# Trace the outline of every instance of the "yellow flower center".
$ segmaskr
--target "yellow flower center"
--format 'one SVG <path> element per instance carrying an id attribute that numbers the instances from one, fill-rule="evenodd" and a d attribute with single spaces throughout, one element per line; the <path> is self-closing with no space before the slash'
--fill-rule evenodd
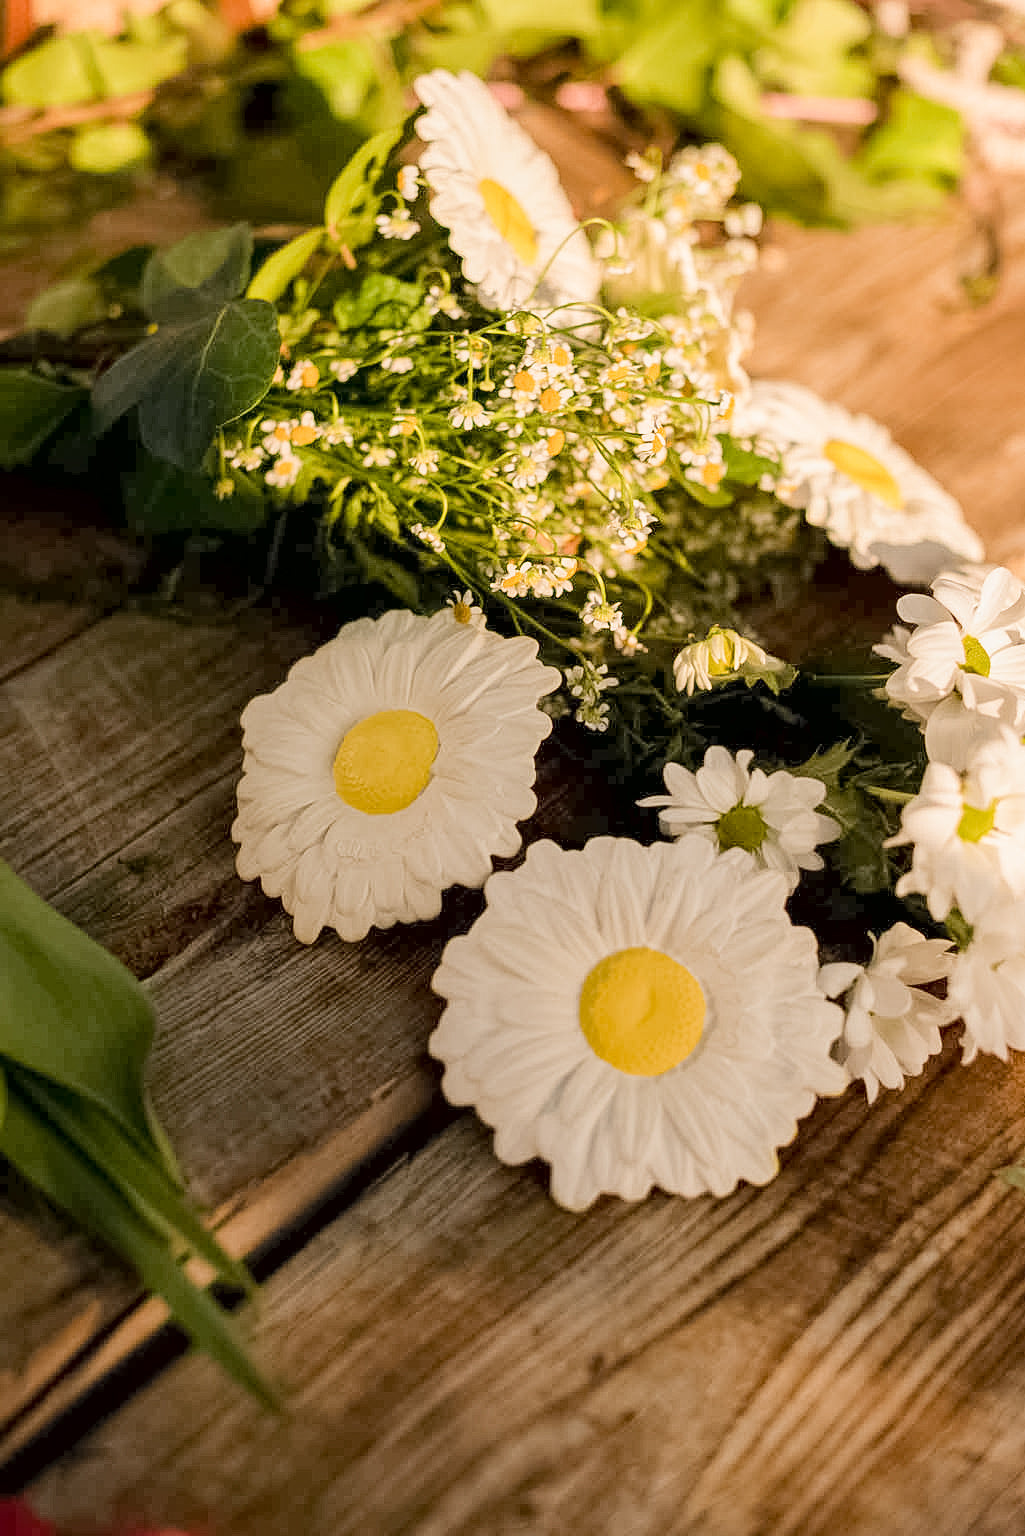
<path id="1" fill-rule="evenodd" d="M 579 998 L 579 1020 L 584 1036 L 594 1053 L 619 1071 L 632 1075 L 657 1076 L 672 1069 L 689 1056 L 701 1040 L 706 1010 L 703 989 L 688 969 L 663 952 L 636 946 L 608 954 L 587 974 Z"/>
<path id="2" fill-rule="evenodd" d="M 896 481 L 887 468 L 875 457 L 856 445 L 842 440 L 830 439 L 823 448 L 824 456 L 832 462 L 838 470 L 866 490 L 896 510 L 901 510 L 904 505 L 904 498 Z"/>
<path id="3" fill-rule="evenodd" d="M 516 255 L 525 265 L 532 266 L 537 261 L 538 249 L 535 231 L 523 207 L 513 195 L 498 182 L 490 178 L 482 178 L 477 185 L 484 204 L 485 210 L 499 234 L 510 246 Z"/>
<path id="4" fill-rule="evenodd" d="M 370 815 L 391 814 L 406 808 L 420 795 L 428 783 L 439 743 L 436 728 L 430 720 L 417 712 L 408 710 L 379 711 L 360 721 L 345 734 L 335 758 L 333 769 L 334 784 L 339 797 L 349 805 Z"/>
<path id="5" fill-rule="evenodd" d="M 998 803 L 994 798 L 986 808 L 979 808 L 965 804 L 957 830 L 958 837 L 967 842 L 977 843 L 989 834 L 994 828 Z"/>
<path id="6" fill-rule="evenodd" d="M 960 664 L 961 670 L 966 672 L 984 677 L 989 677 L 991 670 L 991 660 L 987 652 L 979 640 L 972 636 L 966 634 L 963 639 L 964 662 Z"/>

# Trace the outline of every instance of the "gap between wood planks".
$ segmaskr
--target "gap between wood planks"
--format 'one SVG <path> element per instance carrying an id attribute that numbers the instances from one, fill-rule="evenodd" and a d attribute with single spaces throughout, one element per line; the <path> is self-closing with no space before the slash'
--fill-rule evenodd
<path id="1" fill-rule="evenodd" d="M 265 1181 L 255 1199 L 240 1208 L 238 1198 L 226 1203 L 209 1222 L 230 1255 L 247 1261 L 259 1282 L 267 1279 L 395 1165 L 413 1156 L 457 1115 L 439 1096 L 435 1075 L 425 1065 L 380 1090 L 368 1112 L 311 1151 L 299 1155 Z M 170 1364 L 187 1347 L 184 1335 L 169 1322 L 168 1309 L 161 1299 L 147 1296 L 112 1323 L 103 1324 L 99 1303 L 86 1308 L 77 1327 L 64 1332 L 64 1351 L 52 1350 L 34 1374 L 15 1384 L 14 1395 L 0 1396 L 0 1498 L 17 1492 L 51 1460 Z M 214 1274 L 204 1260 L 192 1259 L 185 1268 L 195 1284 L 209 1286 Z"/>

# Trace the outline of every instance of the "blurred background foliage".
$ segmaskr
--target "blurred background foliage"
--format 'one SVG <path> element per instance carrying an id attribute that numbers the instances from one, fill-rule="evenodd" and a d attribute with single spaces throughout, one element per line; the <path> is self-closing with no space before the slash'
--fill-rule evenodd
<path id="1" fill-rule="evenodd" d="M 578 112 L 618 149 L 714 138 L 728 145 L 744 169 L 743 193 L 791 219 L 836 225 L 917 214 L 942 202 L 964 174 L 966 127 L 962 112 L 906 84 L 908 60 L 937 75 L 957 64 L 948 17 L 910 13 L 902 0 L 880 0 L 872 7 L 847 0 L 283 0 L 276 6 L 266 0 L 127 0 L 4 0 L 5 63 L 0 78 L 0 249 L 123 198 L 159 171 L 202 191 L 214 216 L 268 224 L 315 221 L 332 176 L 358 143 L 411 110 L 410 80 L 430 68 L 471 69 L 535 100 Z M 993 82 L 1025 100 L 1025 54 L 1010 36 L 988 64 Z"/>

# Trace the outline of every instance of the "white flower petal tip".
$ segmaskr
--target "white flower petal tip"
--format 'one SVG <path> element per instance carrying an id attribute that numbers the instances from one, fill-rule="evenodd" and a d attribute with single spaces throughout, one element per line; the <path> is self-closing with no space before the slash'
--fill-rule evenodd
<path id="1" fill-rule="evenodd" d="M 448 230 L 450 247 L 461 257 L 466 279 L 475 285 L 483 305 L 508 311 L 526 305 L 542 308 L 593 303 L 600 288 L 600 271 L 585 234 L 576 221 L 553 162 L 506 113 L 483 81 L 466 71 L 455 75 L 441 68 L 415 79 L 413 89 L 427 110 L 416 119 L 416 132 L 426 143 L 419 165 L 429 188 L 431 215 Z"/>
<path id="2" fill-rule="evenodd" d="M 265 893 L 282 901 L 300 942 L 313 943 L 326 926 L 348 941 L 362 940 L 372 928 L 436 918 L 449 885 L 481 886 L 492 871 L 492 856 L 509 856 L 521 846 L 517 823 L 534 813 L 534 755 L 553 725 L 537 702 L 560 685 L 562 674 L 538 661 L 536 642 L 525 637 L 506 639 L 448 607 L 427 618 L 401 610 L 346 625 L 335 639 L 298 662 L 275 692 L 253 699 L 242 714 L 244 761 L 232 838 L 239 846 L 236 864 L 241 879 L 260 880 Z"/>
<path id="3" fill-rule="evenodd" d="M 836 820 L 815 810 L 827 792 L 822 781 L 779 770 L 769 773 L 750 767 L 754 752 L 744 749 L 735 756 L 719 745 L 707 749 L 702 766 L 694 773 L 675 763 L 668 763 L 663 772 L 667 794 L 646 797 L 637 803 L 642 807 L 660 807 L 659 827 L 667 837 L 695 834 L 706 839 L 721 851 L 737 848 L 754 865 L 778 871 L 785 878 L 790 894 L 797 888 L 802 870 L 820 870 L 824 864 L 815 847 L 838 839 L 841 830 Z"/>
<path id="4" fill-rule="evenodd" d="M 1025 584 L 1003 567 L 975 566 L 942 573 L 932 584 L 932 596 L 909 594 L 897 601 L 898 615 L 914 628 L 898 625 L 874 651 L 897 665 L 886 681 L 887 697 L 905 716 L 923 725 L 929 758 L 963 771 L 971 754 L 985 736 L 1005 725 L 1020 737 L 1025 733 Z"/>
<path id="5" fill-rule="evenodd" d="M 1025 1050 L 1025 902 L 1001 901 L 986 910 L 974 924 L 970 942 L 953 960 L 949 985 L 950 1005 L 964 1021 L 962 1044 L 964 1063 L 971 1063 L 981 1051 L 1007 1061 L 1009 1049 Z"/>
<path id="6" fill-rule="evenodd" d="M 933 918 L 942 922 L 955 906 L 971 924 L 997 903 L 1025 901 L 1025 746 L 1011 728 L 994 723 L 993 728 L 973 742 L 961 771 L 945 763 L 929 762 L 918 794 L 902 808 L 900 831 L 889 844 L 913 844 L 912 866 L 897 882 L 896 895 L 923 894 Z"/>
<path id="7" fill-rule="evenodd" d="M 952 1022 L 956 1015 L 954 1004 L 920 989 L 923 985 L 949 978 L 954 961 L 949 940 L 927 938 L 901 921 L 875 940 L 873 956 L 867 966 L 839 963 L 823 966 L 819 982 L 830 997 L 846 993 L 846 1016 L 843 1034 L 834 1053 L 853 1081 L 862 1081 L 871 1104 L 881 1088 L 902 1089 L 907 1078 L 921 1073 L 927 1060 L 941 1050 L 940 1028 Z"/>
<path id="8" fill-rule="evenodd" d="M 818 1096 L 844 1092 L 848 1074 L 831 1056 L 844 1016 L 819 988 L 816 945 L 810 930 L 794 927 L 785 909 L 785 882 L 773 871 L 754 869 L 739 849 L 721 854 L 699 836 L 647 846 L 622 838 L 598 837 L 579 851 L 565 851 L 546 841 L 532 845 L 519 869 L 494 875 L 485 886 L 486 909 L 468 933 L 449 941 L 431 986 L 447 1003 L 429 1050 L 444 1063 L 443 1091 L 454 1104 L 471 1104 L 495 1132 L 495 1155 L 512 1164 L 539 1156 L 551 1165 L 551 1196 L 569 1210 L 584 1210 L 603 1194 L 639 1200 L 655 1187 L 687 1196 L 730 1194 L 741 1180 L 762 1185 L 776 1175 L 778 1149 L 790 1142 Z"/>
<path id="9" fill-rule="evenodd" d="M 867 415 L 854 414 L 793 382 L 756 380 L 732 423 L 735 435 L 763 439 L 780 453 L 783 466 L 777 493 L 792 505 L 803 507 L 808 523 L 823 528 L 831 543 L 848 550 L 852 563 L 860 570 L 882 565 L 900 585 L 926 585 L 951 563 L 983 560 L 985 546 L 966 522 L 960 504 L 895 443 L 886 429 Z"/>

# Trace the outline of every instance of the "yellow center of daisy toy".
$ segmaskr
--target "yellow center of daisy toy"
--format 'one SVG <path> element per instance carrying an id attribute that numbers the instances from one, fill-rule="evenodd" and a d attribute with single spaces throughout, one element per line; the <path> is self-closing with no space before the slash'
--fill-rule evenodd
<path id="1" fill-rule="evenodd" d="M 824 456 L 832 462 L 836 468 L 857 484 L 896 510 L 901 510 L 904 505 L 904 498 L 896 481 L 888 469 L 876 458 L 858 446 L 842 440 L 828 440 L 823 449 Z"/>
<path id="2" fill-rule="evenodd" d="M 706 1014 L 705 996 L 699 983 L 687 968 L 664 953 L 644 947 L 633 947 L 608 954 L 588 973 L 580 993 L 579 1016 L 582 1031 L 593 1052 L 620 1072 L 642 1076 L 657 1076 L 672 1069 L 688 1057 L 700 1042 Z"/>
<path id="3" fill-rule="evenodd" d="M 335 758 L 333 769 L 334 784 L 339 797 L 352 807 L 371 815 L 391 814 L 406 808 L 420 795 L 428 783 L 439 743 L 437 731 L 433 723 L 420 713 L 408 710 L 389 710 L 378 712 L 360 721 L 345 734 Z"/>
<path id="4" fill-rule="evenodd" d="M 537 261 L 538 249 L 535 231 L 527 214 L 517 199 L 498 182 L 490 178 L 482 178 L 477 185 L 484 204 L 485 210 L 499 234 L 510 246 L 518 258 L 526 265 L 531 266 Z"/>

